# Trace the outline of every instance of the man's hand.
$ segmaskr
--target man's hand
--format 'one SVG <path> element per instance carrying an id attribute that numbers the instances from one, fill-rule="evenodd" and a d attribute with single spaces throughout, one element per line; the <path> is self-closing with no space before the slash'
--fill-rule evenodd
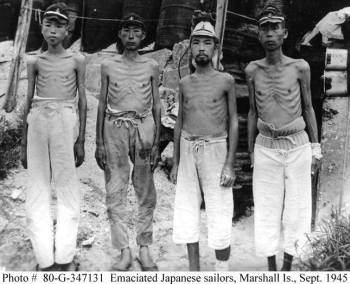
<path id="1" fill-rule="evenodd" d="M 254 152 L 250 152 L 252 153 L 249 153 L 251 164 L 251 168 L 255 167 L 254 166 Z"/>
<path id="2" fill-rule="evenodd" d="M 223 167 L 220 179 L 220 185 L 226 187 L 233 187 L 236 177 L 234 169 L 232 164 L 230 163 L 225 163 L 224 167 Z"/>
<path id="3" fill-rule="evenodd" d="M 160 160 L 160 158 L 159 147 L 155 145 L 152 147 L 151 154 L 151 171 L 153 172 L 156 168 Z"/>
<path id="4" fill-rule="evenodd" d="M 22 144 L 21 147 L 21 159 L 20 157 L 22 165 L 26 170 L 27 168 L 27 144 Z"/>
<path id="5" fill-rule="evenodd" d="M 84 142 L 77 140 L 74 146 L 74 151 L 75 161 L 76 167 L 77 167 L 81 166 L 84 161 L 85 154 L 84 147 Z"/>
<path id="6" fill-rule="evenodd" d="M 173 167 L 172 168 L 169 177 L 170 175 L 170 181 L 174 184 L 178 183 L 177 182 L 178 167 L 177 165 L 173 165 Z"/>
<path id="7" fill-rule="evenodd" d="M 97 163 L 100 168 L 100 169 L 105 170 L 106 160 L 106 154 L 104 146 L 97 146 L 96 149 L 95 154 L 95 158 Z"/>
<path id="8" fill-rule="evenodd" d="M 314 157 L 312 157 L 311 173 L 313 175 L 317 174 L 320 169 L 321 165 L 321 160 L 319 160 Z"/>

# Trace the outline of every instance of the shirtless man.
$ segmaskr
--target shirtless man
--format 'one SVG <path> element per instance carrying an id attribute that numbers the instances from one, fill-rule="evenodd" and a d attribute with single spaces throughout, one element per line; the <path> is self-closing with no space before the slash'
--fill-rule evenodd
<path id="1" fill-rule="evenodd" d="M 170 175 L 172 182 L 177 183 L 174 210 L 174 219 L 173 238 L 176 243 L 187 244 L 190 271 L 200 271 L 199 252 L 199 235 L 201 195 L 202 190 L 206 206 L 208 231 L 208 245 L 215 250 L 216 258 L 216 270 L 227 271 L 230 252 L 230 247 L 233 211 L 233 196 L 232 189 L 235 179 L 234 165 L 238 134 L 238 123 L 235 93 L 235 83 L 233 77 L 228 74 L 217 71 L 213 68 L 212 59 L 218 42 L 213 26 L 208 22 L 203 21 L 197 24 L 191 35 L 190 44 L 191 51 L 197 67 L 194 73 L 185 77 L 180 82 L 179 91 L 179 110 L 174 135 L 174 165 Z"/>
<path id="2" fill-rule="evenodd" d="M 268 5 L 263 11 L 259 19 L 259 39 L 266 53 L 266 58 L 250 63 L 245 70 L 249 89 L 250 107 L 248 118 L 248 145 L 252 163 L 254 167 L 253 180 L 253 187 L 255 210 L 255 234 L 256 250 L 258 254 L 268 257 L 268 270 L 276 270 L 276 260 L 282 228 L 284 240 L 284 259 L 282 270 L 290 270 L 297 243 L 306 233 L 310 232 L 311 222 L 311 169 L 315 170 L 317 159 L 321 159 L 321 150 L 318 142 L 317 128 L 314 110 L 312 106 L 310 88 L 310 72 L 309 65 L 303 60 L 289 58 L 282 53 L 282 44 L 287 35 L 284 17 L 276 7 Z"/>
<path id="3" fill-rule="evenodd" d="M 38 264 L 37 270 L 76 270 L 72 261 L 75 254 L 76 242 L 80 212 L 80 191 L 76 168 L 82 164 L 84 159 L 84 142 L 86 118 L 85 75 L 85 66 L 84 57 L 80 54 L 73 54 L 65 50 L 62 45 L 64 39 L 68 31 L 68 16 L 66 4 L 58 3 L 49 6 L 43 16 L 42 29 L 43 36 L 48 45 L 48 50 L 41 54 L 28 60 L 28 89 L 27 100 L 24 112 L 24 124 L 22 142 L 22 164 L 26 169 L 28 159 L 28 168 L 29 182 L 26 194 L 26 212 L 28 223 L 29 234 Z M 57 220 L 55 237 L 51 212 L 51 182 L 54 183 L 57 195 Z M 79 116 L 77 112 L 77 100 L 78 104 Z M 35 86 L 37 91 L 34 96 Z"/>
<path id="4" fill-rule="evenodd" d="M 143 57 L 138 54 L 138 49 L 145 36 L 145 26 L 142 18 L 135 14 L 129 14 L 122 20 L 118 35 L 123 45 L 124 50 L 122 55 L 116 55 L 113 59 L 103 62 L 101 69 L 101 91 L 98 109 L 96 143 L 96 160 L 99 166 L 105 173 L 108 215 L 110 220 L 112 241 L 113 246 L 121 251 L 121 258 L 119 263 L 114 266 L 115 270 L 123 271 L 128 270 L 132 263 L 132 259 L 127 230 L 128 214 L 126 210 L 127 194 L 129 183 L 130 170 L 129 157 L 133 164 L 132 180 L 138 201 L 137 243 L 140 247 L 139 261 L 143 270 L 157 270 L 156 264 L 152 261 L 148 247 L 152 242 L 152 229 L 153 215 L 156 203 L 156 193 L 153 178 L 153 172 L 159 160 L 159 152 L 158 148 L 160 136 L 160 100 L 158 90 L 159 71 L 158 65 L 154 60 Z"/>

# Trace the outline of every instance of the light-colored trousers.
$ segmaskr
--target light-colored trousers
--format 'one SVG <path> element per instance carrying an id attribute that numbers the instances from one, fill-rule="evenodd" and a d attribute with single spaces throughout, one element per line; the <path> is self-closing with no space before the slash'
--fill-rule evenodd
<path id="1" fill-rule="evenodd" d="M 311 215 L 312 211 L 311 192 L 311 166 L 312 156 L 310 142 L 291 150 L 287 150 L 271 149 L 255 144 L 254 155 L 253 189 L 254 197 L 254 203 L 255 241 L 257 254 L 268 257 L 277 254 L 279 250 L 281 237 L 283 237 L 283 248 L 285 252 L 291 255 L 296 255 L 297 248 L 303 245 L 306 235 L 311 229 Z"/>
<path id="2" fill-rule="evenodd" d="M 29 181 L 26 196 L 26 214 L 29 234 L 37 261 L 41 268 L 51 266 L 54 262 L 64 264 L 72 261 L 75 253 L 77 233 L 80 213 L 80 190 L 75 165 L 74 146 L 78 133 L 78 117 L 74 106 L 62 103 L 47 103 L 43 102 L 32 108 L 28 116 L 28 139 L 27 152 Z M 57 192 L 57 217 L 56 232 L 54 236 L 53 220 L 51 214 L 52 182 Z"/>
<path id="3" fill-rule="evenodd" d="M 227 154 L 227 145 L 226 136 L 222 137 L 204 137 L 192 140 L 186 132 L 183 130 L 180 142 L 180 157 L 177 180 L 174 210 L 173 233 L 173 238 L 174 242 L 183 244 L 190 243 L 195 243 L 199 241 L 200 233 L 200 206 L 202 201 L 201 190 L 203 191 L 206 209 L 208 233 L 208 246 L 216 250 L 221 250 L 230 246 L 232 228 L 233 206 L 233 193 L 231 187 L 224 187 L 220 185 L 220 178 Z"/>

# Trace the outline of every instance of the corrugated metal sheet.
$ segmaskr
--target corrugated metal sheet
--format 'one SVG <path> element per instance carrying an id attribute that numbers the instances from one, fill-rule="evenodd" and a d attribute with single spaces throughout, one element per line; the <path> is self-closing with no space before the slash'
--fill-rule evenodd
<path id="1" fill-rule="evenodd" d="M 171 48 L 173 44 L 181 41 L 188 38 L 190 34 L 191 30 L 191 21 L 194 10 L 198 9 L 202 6 L 200 0 L 163 0 L 160 12 L 159 21 L 157 31 L 156 46 L 159 48 Z M 207 0 L 204 4 L 208 10 L 213 8 L 212 1 Z"/>

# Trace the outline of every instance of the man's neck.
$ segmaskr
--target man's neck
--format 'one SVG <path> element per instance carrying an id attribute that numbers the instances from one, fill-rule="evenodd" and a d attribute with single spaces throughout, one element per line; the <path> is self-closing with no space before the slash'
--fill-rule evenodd
<path id="1" fill-rule="evenodd" d="M 214 69 L 211 63 L 206 64 L 208 65 L 203 66 L 197 65 L 195 73 L 199 75 L 206 75 L 211 73 L 215 70 Z"/>
<path id="2" fill-rule="evenodd" d="M 140 56 L 137 50 L 129 50 L 125 49 L 122 55 L 124 59 L 126 59 L 128 61 L 134 61 Z"/>
<path id="3" fill-rule="evenodd" d="M 65 53 L 66 51 L 62 44 L 59 44 L 54 46 L 52 45 L 48 45 L 48 52 L 49 54 L 58 55 Z"/>
<path id="4" fill-rule="evenodd" d="M 282 63 L 284 55 L 283 56 L 282 48 L 277 49 L 272 51 L 266 51 L 266 63 L 269 65 L 275 65 L 281 63 Z"/>

